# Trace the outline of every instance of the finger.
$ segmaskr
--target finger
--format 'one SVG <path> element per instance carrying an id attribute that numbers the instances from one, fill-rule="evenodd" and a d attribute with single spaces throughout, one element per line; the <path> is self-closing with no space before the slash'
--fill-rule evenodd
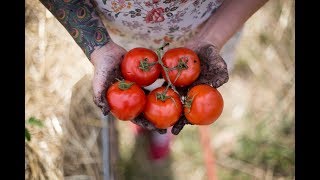
<path id="1" fill-rule="evenodd" d="M 186 116 L 182 116 L 174 125 L 171 130 L 171 133 L 175 135 L 178 135 L 186 124 L 190 124 L 186 118 L 184 117 Z"/>
<path id="2" fill-rule="evenodd" d="M 106 93 L 107 89 L 104 89 L 101 94 L 101 99 L 100 97 L 101 101 L 102 105 L 103 105 L 101 109 L 102 111 L 104 116 L 105 116 L 110 112 L 110 108 L 106 98 Z"/>
<path id="3" fill-rule="evenodd" d="M 106 76 L 103 72 L 96 70 L 94 75 L 92 83 L 93 89 L 93 100 L 96 105 L 101 109 L 104 115 L 106 115 L 109 111 L 109 107 L 105 98 L 106 87 L 105 86 Z"/>
<path id="4" fill-rule="evenodd" d="M 138 117 L 133 120 L 130 121 L 137 125 L 141 127 L 150 131 L 156 131 L 161 134 L 165 134 L 167 131 L 167 129 L 161 129 L 157 128 L 149 121 L 144 118 L 142 114 L 141 113 Z"/>
<path id="5" fill-rule="evenodd" d="M 142 114 L 139 115 L 139 116 L 132 120 L 130 121 L 137 125 L 148 130 L 153 131 L 151 130 L 156 130 L 156 127 L 150 122 L 144 118 Z"/>
<path id="6" fill-rule="evenodd" d="M 96 105 L 100 108 L 104 116 L 106 116 L 110 111 L 110 109 L 107 102 L 106 102 L 104 97 L 103 96 L 104 93 L 103 92 L 101 97 L 94 97 L 93 100 Z"/>
<path id="7" fill-rule="evenodd" d="M 160 129 L 156 128 L 156 131 L 161 134 L 166 134 L 167 133 L 167 129 Z"/>
<path id="8" fill-rule="evenodd" d="M 229 78 L 228 71 L 226 70 L 222 70 L 216 74 L 219 74 L 215 76 L 212 81 L 212 86 L 216 88 L 218 88 L 224 84 L 228 82 Z"/>
<path id="9" fill-rule="evenodd" d="M 229 76 L 226 62 L 224 61 L 222 57 L 220 57 L 219 60 L 215 61 L 216 62 L 212 65 L 214 68 L 214 73 L 215 75 L 212 80 L 212 86 L 216 88 L 220 87 L 221 86 L 226 83 L 229 79 Z"/>
<path id="10" fill-rule="evenodd" d="M 201 73 L 199 77 L 195 83 L 193 83 L 193 86 L 200 84 L 208 84 L 216 88 L 220 87 L 221 86 L 226 83 L 229 79 L 228 71 L 226 62 L 224 60 L 218 53 L 217 49 L 215 49 L 215 47 L 211 45 L 203 47 L 199 51 L 199 57 L 201 60 Z"/>
<path id="11" fill-rule="evenodd" d="M 186 96 L 189 88 L 193 87 L 191 86 L 189 87 L 176 87 L 177 90 L 181 96 Z"/>

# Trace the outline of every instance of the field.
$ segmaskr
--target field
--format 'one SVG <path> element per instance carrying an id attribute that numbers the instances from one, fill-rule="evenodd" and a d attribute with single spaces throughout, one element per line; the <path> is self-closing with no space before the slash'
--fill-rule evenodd
<path id="1" fill-rule="evenodd" d="M 234 67 L 231 73 L 229 82 L 219 89 L 225 100 L 225 108 L 219 121 L 210 126 L 210 145 L 214 153 L 216 171 L 219 179 L 223 180 L 236 179 L 294 179 L 295 173 L 295 74 L 295 28 L 294 13 L 295 1 L 273 0 L 268 3 L 248 20 L 243 29 L 242 35 L 236 50 Z M 90 89 L 90 83 L 84 88 L 73 87 L 80 80 L 89 83 L 93 72 L 93 67 L 71 37 L 58 21 L 37 1 L 27 0 L 26 5 L 25 50 L 26 54 L 25 69 L 26 75 L 25 100 L 26 118 L 35 117 L 43 123 L 43 128 L 30 124 L 25 124 L 31 135 L 31 141 L 26 142 L 26 179 L 79 179 L 88 179 L 95 174 L 99 174 L 97 169 L 101 168 L 101 159 L 96 144 L 101 126 L 99 118 L 99 113 L 93 104 Z M 129 126 L 124 122 L 117 122 L 119 137 L 119 174 L 122 179 L 207 179 L 206 170 L 197 127 L 191 126 L 186 126 L 178 137 L 177 135 L 172 144 L 172 152 L 169 159 L 163 164 L 150 164 L 145 157 L 146 138 L 140 138 L 135 140 L 130 132 Z M 82 129 L 76 124 L 77 120 L 87 127 Z M 83 99 L 73 99 L 75 95 Z"/>

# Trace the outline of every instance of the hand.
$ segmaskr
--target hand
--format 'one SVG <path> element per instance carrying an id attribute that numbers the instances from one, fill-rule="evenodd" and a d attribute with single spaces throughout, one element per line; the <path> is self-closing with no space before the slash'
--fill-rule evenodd
<path id="1" fill-rule="evenodd" d="M 194 50 L 197 54 L 201 62 L 201 72 L 197 80 L 193 83 L 187 88 L 177 88 L 181 96 L 186 96 L 189 89 L 196 85 L 203 84 L 207 84 L 212 86 L 218 88 L 224 84 L 229 80 L 227 65 L 223 58 L 220 56 L 218 48 L 212 44 L 205 42 L 193 41 L 188 43 L 185 47 Z M 178 135 L 186 124 L 191 124 L 183 115 L 173 127 L 171 131 L 174 135 Z"/>
<path id="2" fill-rule="evenodd" d="M 131 121 L 132 122 L 137 125 L 141 127 L 150 131 L 156 131 L 161 134 L 165 134 L 167 131 L 167 129 L 159 129 L 154 126 L 150 121 L 146 120 L 142 114 L 141 113 L 138 117 Z"/>
<path id="3" fill-rule="evenodd" d="M 201 72 L 198 78 L 191 86 L 191 87 L 199 84 L 207 84 L 212 86 L 216 88 L 218 88 L 224 84 L 229 80 L 227 65 L 223 58 L 221 57 L 219 53 L 219 49 L 214 45 L 206 42 L 191 42 L 186 45 L 186 47 L 191 49 L 195 51 L 197 54 L 201 62 Z"/>
<path id="4" fill-rule="evenodd" d="M 104 115 L 106 115 L 109 113 L 110 109 L 107 102 L 105 98 L 105 94 L 108 87 L 116 81 L 116 79 L 121 77 L 120 67 L 120 63 L 126 53 L 126 50 L 118 45 L 111 41 L 110 42 L 98 49 L 94 51 L 91 55 L 91 61 L 94 66 L 94 75 L 92 83 L 94 95 L 93 100 L 96 105 L 101 109 Z"/>
<path id="5" fill-rule="evenodd" d="M 109 43 L 105 45 L 99 49 L 94 51 L 91 55 L 91 62 L 93 63 L 94 67 L 93 87 L 94 95 L 93 101 L 102 111 L 105 116 L 110 112 L 109 106 L 105 98 L 105 93 L 109 86 L 116 82 L 116 78 L 121 79 L 120 64 L 125 54 L 127 53 L 126 50 L 113 42 L 109 42 Z M 146 129 L 150 130 L 154 130 L 162 134 L 166 133 L 168 131 L 165 129 L 159 129 L 155 127 L 152 123 L 148 121 L 141 115 L 135 119 L 130 121 Z"/>

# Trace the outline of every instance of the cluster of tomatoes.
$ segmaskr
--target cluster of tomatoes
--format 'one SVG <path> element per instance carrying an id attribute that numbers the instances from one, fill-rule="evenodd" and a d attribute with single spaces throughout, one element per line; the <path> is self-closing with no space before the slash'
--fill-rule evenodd
<path id="1" fill-rule="evenodd" d="M 221 95 L 217 89 L 206 84 L 196 85 L 189 90 L 186 96 L 182 98 L 174 87 L 187 87 L 193 83 L 200 75 L 200 60 L 195 52 L 186 48 L 181 47 L 170 49 L 165 52 L 162 58 L 152 50 L 144 48 L 136 48 L 132 49 L 126 54 L 121 63 L 121 72 L 124 80 L 120 80 L 109 87 L 106 93 L 106 99 L 110 107 L 111 113 L 120 120 L 132 120 L 142 113 L 144 117 L 156 127 L 160 129 L 165 129 L 174 125 L 183 114 L 191 124 L 198 125 L 209 125 L 218 119 L 222 112 L 224 103 Z M 167 85 L 156 88 L 146 95 L 142 88 L 150 85 L 156 81 L 161 76 L 167 81 Z"/>

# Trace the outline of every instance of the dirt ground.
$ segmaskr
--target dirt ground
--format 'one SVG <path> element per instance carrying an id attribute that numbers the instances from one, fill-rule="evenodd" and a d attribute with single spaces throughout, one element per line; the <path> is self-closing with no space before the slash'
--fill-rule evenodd
<path id="1" fill-rule="evenodd" d="M 223 113 L 217 122 L 210 126 L 210 145 L 214 152 L 218 178 L 222 180 L 235 179 L 294 179 L 294 161 L 295 147 L 294 142 L 295 98 L 295 78 L 294 74 L 295 62 L 294 52 L 295 48 L 294 1 L 275 0 L 269 2 L 252 17 L 248 20 L 243 29 L 243 33 L 236 50 L 234 67 L 231 73 L 229 82 L 219 89 L 225 101 L 225 107 Z M 26 118 L 35 117 L 43 122 L 44 127 L 26 125 L 31 134 L 31 141 L 26 142 L 26 178 L 31 180 L 48 179 L 56 180 L 65 179 L 101 179 L 101 151 L 99 141 L 99 134 L 103 125 L 100 120 L 100 113 L 92 102 L 91 89 L 89 81 L 92 77 L 93 67 L 71 37 L 58 21 L 37 1 L 26 0 L 26 25 L 25 29 L 26 75 L 25 100 Z M 135 139 L 130 132 L 130 128 L 126 122 L 117 122 L 117 128 L 119 132 L 119 162 L 117 166 L 120 179 L 207 179 L 206 171 L 198 133 L 198 128 L 193 126 L 186 126 L 180 134 L 173 139 L 170 157 L 162 164 L 151 164 L 146 157 L 147 138 L 143 137 Z M 79 81 L 88 86 L 75 86 Z"/>

